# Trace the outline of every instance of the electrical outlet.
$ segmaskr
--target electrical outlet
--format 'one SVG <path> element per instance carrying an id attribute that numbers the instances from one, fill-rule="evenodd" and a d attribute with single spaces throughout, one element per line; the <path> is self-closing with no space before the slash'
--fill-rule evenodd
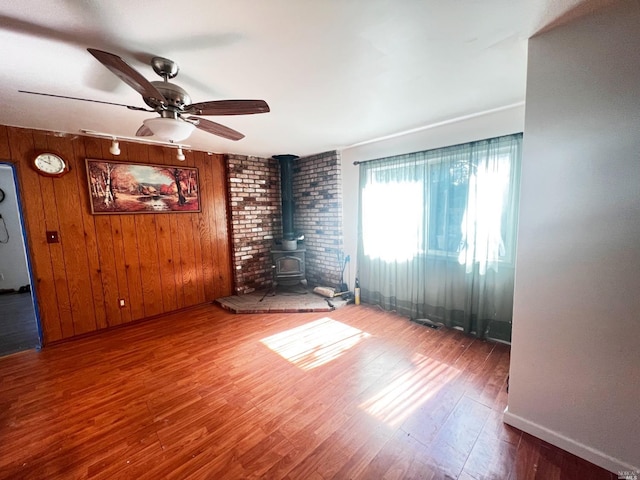
<path id="1" fill-rule="evenodd" d="M 119 307 L 121 308 L 125 307 L 125 299 L 119 299 Z"/>

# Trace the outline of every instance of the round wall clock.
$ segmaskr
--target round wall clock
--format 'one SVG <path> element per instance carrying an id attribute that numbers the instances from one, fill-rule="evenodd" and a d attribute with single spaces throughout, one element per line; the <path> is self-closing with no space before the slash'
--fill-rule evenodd
<path id="1" fill-rule="evenodd" d="M 37 154 L 33 160 L 33 166 L 38 173 L 46 176 L 59 177 L 65 174 L 69 171 L 69 167 L 62 157 L 54 153 L 47 152 Z"/>

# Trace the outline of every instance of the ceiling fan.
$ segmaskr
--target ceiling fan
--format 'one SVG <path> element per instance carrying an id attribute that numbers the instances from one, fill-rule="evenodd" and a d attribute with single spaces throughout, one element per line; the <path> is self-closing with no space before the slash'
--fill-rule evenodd
<path id="1" fill-rule="evenodd" d="M 160 116 L 144 120 L 142 126 L 136 131 L 136 136 L 153 136 L 171 142 L 179 142 L 187 138 L 196 128 L 217 136 L 236 141 L 245 137 L 242 133 L 220 124 L 194 115 L 240 115 L 266 113 L 271 110 L 265 100 L 219 100 L 191 103 L 191 98 L 183 88 L 168 81 L 178 75 L 179 67 L 174 61 L 161 57 L 152 57 L 151 62 L 152 69 L 164 80 L 160 81 L 149 81 L 117 55 L 88 47 L 89 52 L 108 69 L 141 95 L 148 108 L 139 107 L 110 102 L 20 90 L 21 93 L 25 93 L 99 103 L 126 107 L 131 110 L 154 112 Z"/>

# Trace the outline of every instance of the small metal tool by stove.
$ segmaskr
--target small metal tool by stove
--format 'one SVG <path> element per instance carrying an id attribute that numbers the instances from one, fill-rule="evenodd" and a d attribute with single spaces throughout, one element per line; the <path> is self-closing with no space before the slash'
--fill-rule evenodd
<path id="1" fill-rule="evenodd" d="M 344 278 L 344 273 L 347 265 L 349 265 L 349 282 L 350 280 L 350 255 L 344 255 L 344 252 L 338 252 L 338 262 L 341 266 L 341 271 L 340 282 L 337 287 L 338 292 L 335 296 L 341 296 L 343 300 L 347 301 L 347 304 L 354 303 L 355 299 L 354 293 L 349 290 L 348 283 L 345 283 Z M 356 287 L 360 287 L 357 284 Z M 358 282 L 356 278 L 356 283 Z"/>

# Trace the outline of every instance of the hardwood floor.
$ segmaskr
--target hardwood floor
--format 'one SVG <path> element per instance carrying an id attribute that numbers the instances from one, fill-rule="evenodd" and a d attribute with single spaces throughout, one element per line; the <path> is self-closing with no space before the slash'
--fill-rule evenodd
<path id="1" fill-rule="evenodd" d="M 502 423 L 509 358 L 509 346 L 474 340 L 456 331 L 434 330 L 369 306 L 351 305 L 329 313 L 235 315 L 211 304 L 143 323 L 123 327 L 78 340 L 0 358 L 0 478 L 183 479 L 187 478 L 390 479 L 613 479 L 614 475 Z"/>

